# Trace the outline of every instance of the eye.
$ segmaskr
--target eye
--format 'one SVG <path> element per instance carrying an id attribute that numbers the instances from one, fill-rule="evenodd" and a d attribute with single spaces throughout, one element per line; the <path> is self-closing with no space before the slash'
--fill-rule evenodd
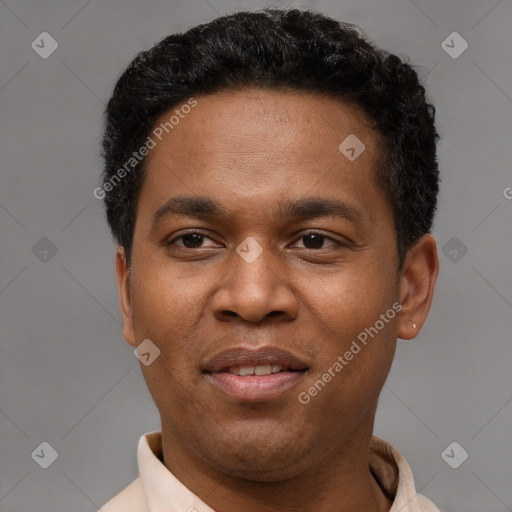
<path id="1" fill-rule="evenodd" d="M 196 231 L 191 231 L 181 235 L 170 240 L 165 243 L 167 246 L 176 245 L 179 247 L 183 247 L 188 249 L 192 249 L 206 247 L 201 244 L 206 240 L 211 240 L 213 243 L 213 240 L 204 234 L 200 232 Z M 214 242 L 214 245 L 206 246 L 207 247 L 214 247 L 218 245 Z M 180 240 L 183 242 L 181 244 L 175 243 Z"/>
<path id="2" fill-rule="evenodd" d="M 328 240 L 332 242 L 331 246 L 334 245 L 341 245 L 341 243 L 321 233 L 312 231 L 302 236 L 299 240 L 302 240 L 306 249 L 321 249 L 326 248 L 323 243 Z"/>
<path id="3" fill-rule="evenodd" d="M 165 246 L 175 246 L 188 249 L 211 248 L 220 246 L 215 241 L 203 233 L 195 230 L 192 230 L 165 242 Z M 344 245 L 342 243 L 328 236 L 316 231 L 311 231 L 301 236 L 299 239 L 303 244 L 302 248 L 314 250 L 324 249 L 328 247 Z M 211 244 L 209 245 L 202 245 L 206 240 L 210 240 Z M 329 245 L 325 245 L 326 241 L 331 243 Z M 181 241 L 181 243 L 176 242 Z"/>

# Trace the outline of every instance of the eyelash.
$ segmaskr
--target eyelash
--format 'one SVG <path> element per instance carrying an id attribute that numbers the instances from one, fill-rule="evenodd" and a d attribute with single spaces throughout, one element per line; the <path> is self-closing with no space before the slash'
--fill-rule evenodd
<path id="1" fill-rule="evenodd" d="M 305 237 L 309 235 L 317 235 L 326 240 L 328 240 L 340 247 L 346 245 L 342 243 L 342 242 L 331 237 L 323 234 L 322 232 L 314 230 L 310 230 L 298 237 L 297 240 Z M 190 231 L 183 233 L 179 236 L 172 239 L 164 243 L 165 246 L 172 246 L 178 240 L 188 235 L 192 235 L 196 234 L 201 236 L 204 238 L 208 238 L 213 241 L 209 236 L 202 232 L 197 230 L 190 230 Z M 183 246 L 176 246 L 183 249 L 194 250 L 201 249 L 201 247 L 195 248 L 191 248 Z M 326 249 L 326 247 L 322 247 L 318 249 L 312 249 L 304 248 L 312 251 L 317 251 L 322 249 Z"/>

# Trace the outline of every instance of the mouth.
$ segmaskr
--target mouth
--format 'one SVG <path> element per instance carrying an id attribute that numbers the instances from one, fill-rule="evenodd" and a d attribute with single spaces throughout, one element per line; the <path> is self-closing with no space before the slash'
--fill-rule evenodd
<path id="1" fill-rule="evenodd" d="M 248 376 L 253 375 L 262 376 L 292 371 L 302 371 L 300 370 L 294 370 L 288 367 L 275 364 L 261 364 L 254 366 L 232 366 L 226 369 L 226 372 L 232 375 L 243 376 Z"/>
<path id="2" fill-rule="evenodd" d="M 241 347 L 222 352 L 210 360 L 203 370 L 208 380 L 218 391 L 238 401 L 249 402 L 267 401 L 277 398 L 300 381 L 308 370 L 308 365 L 289 352 L 275 347 L 263 347 L 257 350 L 252 350 Z"/>

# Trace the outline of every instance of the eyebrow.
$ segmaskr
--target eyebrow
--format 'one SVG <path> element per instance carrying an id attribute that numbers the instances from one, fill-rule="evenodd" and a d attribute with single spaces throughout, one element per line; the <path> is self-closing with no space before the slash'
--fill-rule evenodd
<path id="1" fill-rule="evenodd" d="M 331 217 L 343 219 L 355 224 L 363 222 L 365 215 L 355 207 L 338 200 L 314 197 L 307 197 L 296 200 L 287 201 L 278 205 L 278 216 L 283 219 L 309 219 L 317 217 Z M 163 217 L 172 216 L 213 217 L 224 217 L 228 216 L 228 210 L 209 197 L 197 196 L 193 197 L 183 196 L 178 196 L 170 199 L 155 211 L 153 218 L 154 227 Z"/>

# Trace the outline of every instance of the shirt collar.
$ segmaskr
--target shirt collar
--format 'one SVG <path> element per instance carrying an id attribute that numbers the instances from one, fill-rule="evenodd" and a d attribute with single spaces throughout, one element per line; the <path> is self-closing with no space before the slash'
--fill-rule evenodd
<path id="1" fill-rule="evenodd" d="M 162 462 L 162 439 L 160 430 L 141 435 L 138 446 L 138 463 L 140 476 L 144 489 L 150 512 L 216 512 L 193 493 L 166 468 Z M 399 451 L 382 439 L 372 435 L 369 452 L 369 463 L 371 471 L 385 494 L 392 500 L 393 504 L 389 512 L 440 512 L 429 500 L 416 492 L 413 476 L 410 467 Z"/>

